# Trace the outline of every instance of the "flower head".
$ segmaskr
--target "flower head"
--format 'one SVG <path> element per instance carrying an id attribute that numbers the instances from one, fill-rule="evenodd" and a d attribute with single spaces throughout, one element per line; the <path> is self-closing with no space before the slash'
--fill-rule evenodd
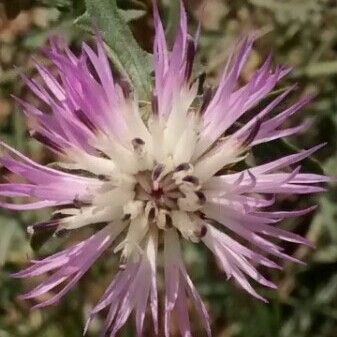
<path id="1" fill-rule="evenodd" d="M 88 239 L 44 259 L 32 261 L 31 266 L 15 275 L 19 277 L 30 277 L 48 273 L 48 278 L 22 298 L 36 298 L 56 288 L 60 291 L 37 307 L 57 303 L 108 248 L 113 247 L 113 253 L 120 255 L 120 269 L 96 306 L 92 309 L 88 323 L 94 315 L 104 309 L 108 310 L 104 333 L 114 337 L 134 310 L 138 335 L 142 335 L 144 319 L 149 302 L 155 329 L 158 333 L 158 319 L 156 274 L 158 242 L 163 242 L 165 285 L 164 332 L 168 336 L 172 312 L 176 312 L 177 322 L 182 336 L 191 336 L 186 298 L 191 299 L 195 305 L 207 334 L 211 335 L 207 312 L 184 267 L 180 241 L 185 240 L 206 245 L 214 254 L 228 278 L 232 278 L 253 296 L 265 301 L 250 285 L 249 278 L 267 287 L 275 288 L 274 284 L 261 275 L 257 267 L 281 268 L 271 257 L 300 262 L 284 252 L 281 246 L 272 239 L 310 245 L 306 239 L 280 228 L 279 224 L 283 219 L 304 215 L 314 208 L 296 211 L 271 211 L 277 194 L 289 195 L 315 193 L 324 190 L 317 184 L 329 180 L 324 176 L 302 172 L 298 163 L 316 151 L 320 146 L 278 159 L 265 164 L 233 172 L 236 163 L 243 162 L 252 147 L 262 143 L 301 132 L 308 126 L 307 122 L 295 127 L 281 128 L 285 121 L 309 101 L 307 97 L 275 115 L 274 110 L 293 88 L 280 94 L 242 126 L 238 120 L 267 96 L 290 69 L 282 67 L 271 68 L 271 57 L 255 72 L 247 84 L 238 87 L 238 79 L 252 48 L 254 38 L 246 38 L 232 52 L 217 89 L 206 91 L 203 97 L 198 96 L 198 82 L 190 80 L 197 43 L 188 35 L 186 14 L 182 6 L 179 29 L 172 50 L 168 49 L 158 11 L 154 5 L 155 34 L 154 49 L 155 82 L 150 117 L 143 121 L 137 94 L 126 82 L 113 77 L 101 39 L 97 36 L 97 52 L 84 43 L 78 57 L 55 39 L 46 53 L 57 69 L 57 76 L 41 64 L 35 65 L 44 83 L 23 77 L 26 84 L 43 104 L 43 109 L 18 99 L 26 115 L 37 120 L 32 136 L 59 155 L 58 169 L 39 165 L 3 143 L 0 161 L 7 169 L 25 179 L 27 183 L 8 183 L 0 185 L 0 195 L 7 198 L 20 197 L 37 200 L 21 204 L 2 199 L 0 206 L 11 209 L 22 210 L 55 207 L 51 221 L 33 225 L 29 228 L 32 233 L 45 230 L 70 231 L 89 225 L 98 229 Z"/>

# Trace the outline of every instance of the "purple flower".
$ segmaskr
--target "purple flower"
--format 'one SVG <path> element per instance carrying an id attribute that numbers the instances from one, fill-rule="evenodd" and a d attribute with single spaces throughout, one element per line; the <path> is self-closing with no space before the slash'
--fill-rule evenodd
<path id="1" fill-rule="evenodd" d="M 29 227 L 31 232 L 49 230 L 72 231 L 90 224 L 93 228 L 106 224 L 86 240 L 42 260 L 34 260 L 30 267 L 16 274 L 17 277 L 31 277 L 48 273 L 48 278 L 22 297 L 26 299 L 36 298 L 52 290 L 55 296 L 35 307 L 43 307 L 59 301 L 108 248 L 113 247 L 113 252 L 120 255 L 120 269 L 97 305 L 92 309 L 88 323 L 94 315 L 104 309 L 108 311 L 103 334 L 114 337 L 134 310 L 138 337 L 142 334 L 144 318 L 149 304 L 152 313 L 154 329 L 158 334 L 158 307 L 156 278 L 158 241 L 163 242 L 165 289 L 164 330 L 168 337 L 172 312 L 176 313 L 177 323 L 182 336 L 191 336 L 187 304 L 187 297 L 194 303 L 207 334 L 212 336 L 207 312 L 185 269 L 180 244 L 182 239 L 206 245 L 214 254 L 228 278 L 232 278 L 253 296 L 265 301 L 250 285 L 249 278 L 267 287 L 276 288 L 274 284 L 260 274 L 257 267 L 282 268 L 272 258 L 301 262 L 285 253 L 280 245 L 271 239 L 311 245 L 309 241 L 278 226 L 283 219 L 305 215 L 315 207 L 296 211 L 274 211 L 275 195 L 309 194 L 324 191 L 318 184 L 330 180 L 322 175 L 302 173 L 298 163 L 318 150 L 319 146 L 260 165 L 232 173 L 236 163 L 243 162 L 251 148 L 259 144 L 298 133 L 306 129 L 308 122 L 289 128 L 282 128 L 283 124 L 311 99 L 307 97 L 278 113 L 273 111 L 294 88 L 289 89 L 275 98 L 245 124 L 237 124 L 238 120 L 269 94 L 290 69 L 282 67 L 272 68 L 269 57 L 246 84 L 238 87 L 238 79 L 252 48 L 254 38 L 246 38 L 232 52 L 217 89 L 207 91 L 202 98 L 198 96 L 198 81 L 191 81 L 192 66 L 196 50 L 196 42 L 188 35 L 186 13 L 182 7 L 179 28 L 172 50 L 168 50 L 158 10 L 154 5 L 155 34 L 154 49 L 155 81 L 152 104 L 140 104 L 136 93 L 123 82 L 113 77 L 101 38 L 97 37 L 97 52 L 84 43 L 78 57 L 55 39 L 46 53 L 57 69 L 56 75 L 42 65 L 35 65 L 44 83 L 23 77 L 26 84 L 43 104 L 43 110 L 17 98 L 26 115 L 38 121 L 32 136 L 58 154 L 61 159 L 57 169 L 39 165 L 3 143 L 0 161 L 8 170 L 25 179 L 27 183 L 5 183 L 0 186 L 1 206 L 12 210 L 26 210 L 55 207 L 52 220 Z M 153 111 L 146 121 L 141 119 L 141 108 Z M 10 201 L 14 197 L 27 198 L 27 203 L 18 204 Z"/>

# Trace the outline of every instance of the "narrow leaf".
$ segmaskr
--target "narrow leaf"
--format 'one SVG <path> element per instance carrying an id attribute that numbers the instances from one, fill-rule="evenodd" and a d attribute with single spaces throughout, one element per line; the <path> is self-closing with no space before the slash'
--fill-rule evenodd
<path id="1" fill-rule="evenodd" d="M 97 27 L 101 34 L 108 48 L 108 53 L 116 67 L 126 75 L 136 88 L 138 94 L 141 99 L 149 99 L 151 88 L 151 56 L 146 52 L 140 48 L 127 24 L 125 20 L 125 15 L 121 13 L 116 4 L 116 0 L 86 0 L 86 12 L 75 21 L 80 27 L 91 30 L 93 25 Z"/>

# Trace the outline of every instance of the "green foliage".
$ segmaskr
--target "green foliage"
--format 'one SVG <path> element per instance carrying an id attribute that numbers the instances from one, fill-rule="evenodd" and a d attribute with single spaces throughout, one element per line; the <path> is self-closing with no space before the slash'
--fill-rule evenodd
<path id="1" fill-rule="evenodd" d="M 127 25 L 125 19 L 130 20 L 139 17 L 139 12 L 127 12 L 122 14 L 118 9 L 115 1 L 103 0 L 93 1 L 95 0 L 86 0 L 86 12 L 75 21 L 79 26 L 91 29 L 92 25 L 96 26 L 103 37 L 108 47 L 109 54 L 118 70 L 127 76 L 135 87 L 140 98 L 149 100 L 151 87 L 151 79 L 150 75 L 151 69 L 151 56 L 141 49 L 134 38 L 131 31 Z"/>
<path id="2" fill-rule="evenodd" d="M 303 22 L 310 21 L 312 22 L 320 19 L 321 8 L 322 8 L 319 0 L 297 0 L 296 2 L 289 0 L 277 1 L 279 0 L 249 0 L 253 5 L 257 6 L 271 10 L 274 14 L 277 20 L 281 23 L 286 24 L 292 21 Z"/>

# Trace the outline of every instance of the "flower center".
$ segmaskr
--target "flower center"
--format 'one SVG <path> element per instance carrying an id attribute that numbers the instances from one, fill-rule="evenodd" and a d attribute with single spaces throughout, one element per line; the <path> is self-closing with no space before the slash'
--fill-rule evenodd
<path id="1" fill-rule="evenodd" d="M 201 190 L 201 186 L 197 177 L 193 176 L 193 167 L 188 162 L 180 165 L 172 171 L 167 171 L 163 164 L 157 164 L 152 171 L 144 171 L 136 175 L 136 179 L 137 183 L 135 189 L 135 201 L 144 201 L 144 207 L 150 203 L 157 213 L 158 210 L 163 209 L 167 211 L 178 210 L 189 212 L 194 212 L 200 209 L 206 200 L 204 195 Z"/>
<path id="2" fill-rule="evenodd" d="M 146 162 L 147 155 L 145 147 L 145 142 L 140 139 L 135 138 L 132 143 L 137 160 L 145 164 L 143 169 L 134 174 L 132 179 L 133 199 L 123 205 L 123 210 L 122 221 L 127 221 L 129 224 L 126 238 L 115 248 L 115 252 L 122 250 L 121 258 L 124 262 L 130 258 L 139 258 L 141 243 L 147 233 L 152 229 L 157 228 L 164 231 L 168 230 L 173 227 L 178 230 L 185 239 L 197 242 L 206 234 L 207 228 L 197 221 L 199 212 L 207 200 L 205 195 L 202 191 L 202 187 L 199 179 L 194 173 L 194 168 L 192 164 L 188 162 L 182 163 L 173 168 L 166 166 L 162 163 Z M 151 165 L 153 169 L 148 169 Z"/>
<path id="3" fill-rule="evenodd" d="M 157 190 L 152 189 L 151 194 L 151 195 L 154 199 L 158 200 L 163 196 L 164 192 L 162 188 L 158 188 Z"/>

